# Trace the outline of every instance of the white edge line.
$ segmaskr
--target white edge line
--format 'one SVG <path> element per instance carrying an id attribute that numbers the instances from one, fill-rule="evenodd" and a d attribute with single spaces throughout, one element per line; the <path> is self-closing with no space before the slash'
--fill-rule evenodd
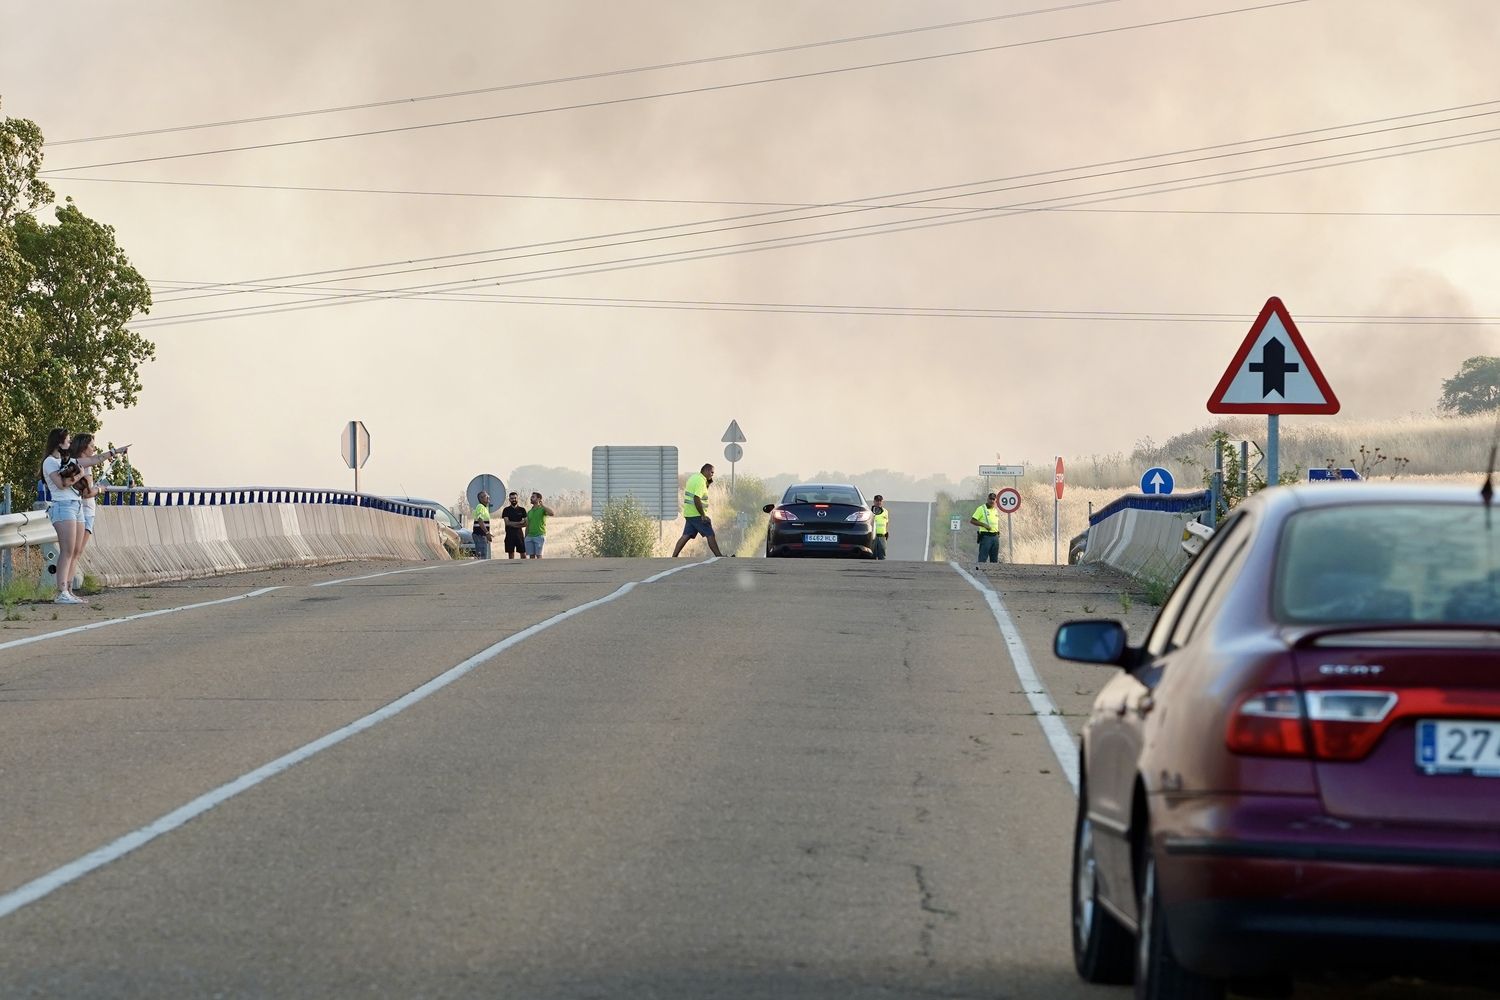
<path id="1" fill-rule="evenodd" d="M 926 528 L 926 537 L 924 541 L 924 562 L 930 561 L 931 553 L 930 538 L 931 540 L 932 513 L 933 503 L 929 501 L 927 505 Z"/>
<path id="2" fill-rule="evenodd" d="M 278 585 L 259 589 L 239 595 L 186 605 L 131 614 L 121 617 L 108 619 L 0 643 L 0 650 L 8 649 L 106 627 L 184 611 L 225 604 L 260 596 L 284 588 Z"/>
<path id="3" fill-rule="evenodd" d="M 386 705 L 333 732 L 327 734 L 198 797 L 150 823 L 0 896 L 0 919 L 127 854 L 281 772 L 401 712 L 457 680 L 500 653 L 553 626 L 590 609 L 619 599 L 640 585 L 656 582 L 677 572 L 717 561 L 711 558 L 703 561 L 686 563 L 642 580 L 627 582 L 608 595 L 571 608 L 508 636 Z"/>
<path id="4" fill-rule="evenodd" d="M 1080 787 L 1078 754 L 1074 739 L 1039 675 L 1035 671 L 1021 636 L 998 594 L 992 588 L 966 571 L 951 559 L 949 565 L 985 597 L 1005 641 L 1013 666 L 1027 698 L 1034 710 L 1052 751 L 1076 796 Z"/>
<path id="5" fill-rule="evenodd" d="M 179 612 L 220 605 L 257 597 L 277 590 L 284 589 L 284 585 L 276 585 L 229 597 L 175 607 L 136 613 L 116 618 L 107 619 L 0 643 L 0 651 L 97 629 Z M 454 562 L 446 561 L 432 565 L 399 569 L 365 575 L 319 582 L 310 586 L 322 587 L 371 579 L 384 576 L 443 568 L 452 568 Z M 477 564 L 480 560 L 473 560 L 461 565 Z"/>

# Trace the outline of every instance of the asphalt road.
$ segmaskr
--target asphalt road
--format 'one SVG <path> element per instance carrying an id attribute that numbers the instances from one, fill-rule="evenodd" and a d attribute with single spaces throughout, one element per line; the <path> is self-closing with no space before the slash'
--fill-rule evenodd
<path id="1" fill-rule="evenodd" d="M 160 592 L 109 597 L 163 609 L 275 586 L 250 598 L 64 633 L 106 615 L 85 609 L 0 632 L 0 997 L 73 997 L 968 998 L 1110 998 L 1129 991 L 1084 986 L 1070 968 L 1066 901 L 1073 791 L 1012 666 L 982 593 L 948 564 L 739 560 L 709 562 L 548 560 L 454 565 L 317 587 L 349 569 Z M 1056 620 L 1108 610 L 1141 627 L 1150 611 L 1120 601 L 1114 580 L 1079 568 L 1000 567 L 995 580 L 1061 712 L 1077 713 L 1106 674 L 1044 655 Z"/>
<path id="2" fill-rule="evenodd" d="M 890 526 L 891 535 L 888 541 L 887 561 L 925 561 L 930 558 L 930 533 L 931 503 L 921 502 L 892 501 L 886 505 L 891 515 Z"/>

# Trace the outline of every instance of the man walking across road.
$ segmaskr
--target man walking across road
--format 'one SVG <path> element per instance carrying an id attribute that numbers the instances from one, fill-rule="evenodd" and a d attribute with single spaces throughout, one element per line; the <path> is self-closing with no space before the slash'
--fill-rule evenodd
<path id="1" fill-rule="evenodd" d="M 1001 513 L 998 506 L 996 493 L 990 492 L 987 497 L 986 503 L 976 509 L 970 519 L 970 523 L 978 528 L 978 548 L 975 568 L 977 571 L 984 562 L 997 563 L 999 548 L 998 539 Z"/>
<path id="2" fill-rule="evenodd" d="M 715 470 L 712 464 L 704 464 L 699 471 L 689 477 L 684 487 L 683 515 L 685 520 L 684 531 L 675 546 L 672 555 L 675 559 L 689 540 L 700 535 L 704 537 L 712 553 L 718 557 L 722 557 L 707 510 L 708 487 L 713 482 Z"/>
<path id="3" fill-rule="evenodd" d="M 504 529 L 504 548 L 509 559 L 515 559 L 518 555 L 523 560 L 527 558 L 525 543 L 525 532 L 528 520 L 526 508 L 519 504 L 517 492 L 511 492 L 508 496 L 508 505 L 501 510 L 500 514 Z"/>
<path id="4" fill-rule="evenodd" d="M 542 494 L 533 491 L 530 498 L 531 506 L 527 512 L 527 520 L 525 546 L 528 559 L 541 559 L 547 529 L 546 520 L 548 516 L 555 516 L 555 512 L 544 504 Z"/>
<path id="5" fill-rule="evenodd" d="M 874 524 L 874 548 L 875 558 L 879 560 L 886 560 L 888 531 L 888 527 L 890 516 L 884 505 L 882 494 L 875 494 L 871 508 Z"/>

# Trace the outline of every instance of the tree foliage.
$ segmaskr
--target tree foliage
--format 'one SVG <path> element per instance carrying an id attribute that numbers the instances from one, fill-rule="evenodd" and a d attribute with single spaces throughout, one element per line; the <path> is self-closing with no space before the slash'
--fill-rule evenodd
<path id="1" fill-rule="evenodd" d="M 581 530 L 574 546 L 575 553 L 582 557 L 612 557 L 643 558 L 653 556 L 658 528 L 643 506 L 633 497 L 628 496 L 622 499 L 612 500 L 605 507 L 601 516 Z"/>
<path id="2" fill-rule="evenodd" d="M 134 405 L 140 393 L 139 367 L 154 356 L 154 346 L 127 326 L 133 318 L 150 310 L 149 286 L 117 244 L 113 228 L 89 217 L 69 199 L 53 208 L 54 222 L 45 224 L 36 213 L 53 204 L 53 193 L 38 175 L 42 161 L 42 132 L 35 123 L 20 119 L 0 118 L 0 479 L 27 493 L 36 476 L 47 431 L 59 425 L 77 432 L 97 429 L 101 411 Z"/>
<path id="3" fill-rule="evenodd" d="M 1438 405 L 1440 410 L 1450 414 L 1461 416 L 1493 411 L 1500 408 L 1500 357 L 1490 356 L 1475 356 L 1464 361 L 1456 374 L 1442 383 L 1443 391 Z"/>

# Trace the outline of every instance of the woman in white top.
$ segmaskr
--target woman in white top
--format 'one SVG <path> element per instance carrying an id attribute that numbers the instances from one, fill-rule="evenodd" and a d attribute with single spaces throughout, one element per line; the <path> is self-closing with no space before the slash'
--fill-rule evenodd
<path id="1" fill-rule="evenodd" d="M 49 514 L 58 538 L 59 556 L 57 571 L 58 595 L 55 602 L 63 604 L 80 604 L 85 603 L 70 592 L 77 554 L 81 553 L 85 531 L 82 496 L 78 488 L 79 480 L 83 478 L 85 469 L 103 461 L 103 457 L 96 455 L 75 460 L 66 455 L 73 442 L 66 428 L 54 428 L 49 435 L 42 470 L 42 477 L 51 495 Z"/>
<path id="2" fill-rule="evenodd" d="M 75 568 L 80 564 L 84 550 L 93 533 L 95 514 L 95 499 L 99 493 L 96 476 L 86 475 L 75 482 L 74 488 L 81 498 L 83 531 L 76 533 L 76 546 L 74 550 L 72 563 Z M 95 466 L 125 449 L 112 449 L 100 456 L 94 443 L 94 435 L 85 433 L 74 436 L 66 456 L 77 462 L 81 470 Z"/>

